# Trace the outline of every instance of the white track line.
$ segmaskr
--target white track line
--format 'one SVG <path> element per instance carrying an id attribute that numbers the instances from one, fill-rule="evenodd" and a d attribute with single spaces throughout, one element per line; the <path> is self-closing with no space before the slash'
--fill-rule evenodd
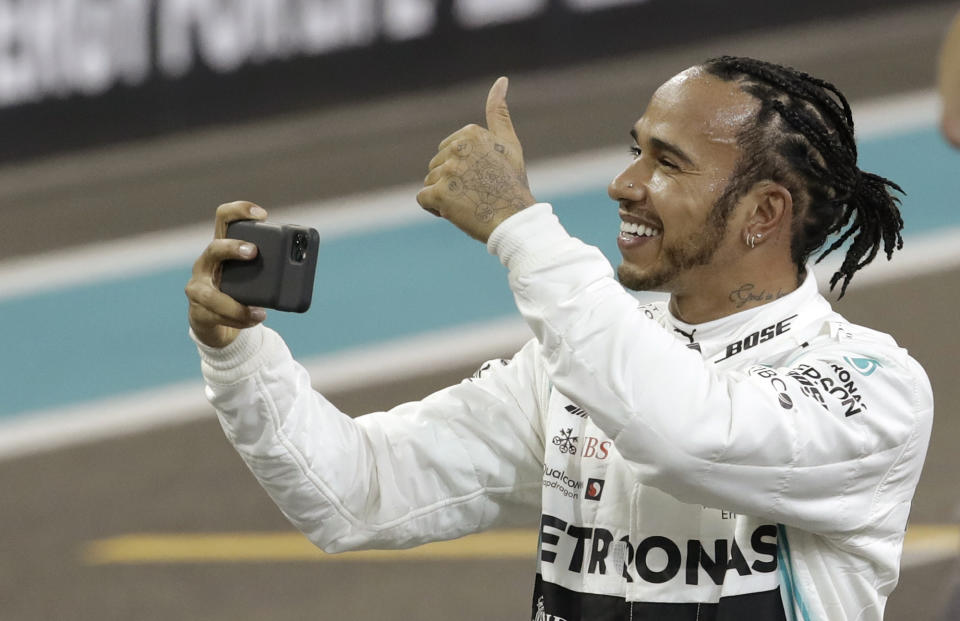
<path id="1" fill-rule="evenodd" d="M 211 416 L 200 380 L 60 408 L 31 412 L 0 423 L 0 460 Z M 518 348 L 531 335 L 520 319 L 513 318 L 463 326 L 355 349 L 350 352 L 305 360 L 305 364 L 321 391 L 340 391 L 389 380 L 407 378 L 483 360 Z M 0 299 L 122 276 L 134 275 L 189 263 L 210 237 L 209 226 L 203 225 L 73 249 L 34 258 L 0 262 Z M 327 238 L 402 224 L 432 217 L 418 209 L 413 199 L 417 186 L 407 186 L 373 194 L 273 210 L 273 219 L 293 221 L 317 227 Z M 854 286 L 869 285 L 960 265 L 960 228 L 910 242 L 891 264 L 879 259 L 856 276 Z M 625 162 L 623 149 L 606 149 L 543 162 L 530 168 L 531 183 L 558 195 L 602 183 Z M 931 125 L 939 113 L 938 101 L 930 91 L 874 101 L 856 108 L 860 136 L 883 135 Z M 838 263 L 835 259 L 815 268 L 821 285 L 825 285 Z"/>
<path id="2" fill-rule="evenodd" d="M 197 380 L 76 405 L 29 413 L 0 423 L 0 460 L 92 441 L 134 433 L 161 426 L 215 416 L 205 398 L 197 358 Z M 532 335 L 520 318 L 464 325 L 415 337 L 399 339 L 373 346 L 356 348 L 346 353 L 307 359 L 303 362 L 318 389 L 328 392 L 342 391 L 373 384 L 416 377 L 474 361 L 478 364 L 484 360 L 516 349 Z"/>
<path id="3" fill-rule="evenodd" d="M 903 249 L 895 252 L 892 260 L 888 261 L 881 251 L 872 263 L 857 272 L 850 285 L 851 289 L 903 279 L 928 273 L 952 269 L 960 265 L 960 228 L 951 228 L 940 232 L 916 236 L 906 240 Z M 842 251 L 830 255 L 820 264 L 813 267 L 822 291 L 827 291 L 830 277 L 839 267 L 843 257 Z"/>
<path id="4" fill-rule="evenodd" d="M 67 249 L 34 256 L 0 261 L 0 300 L 56 289 L 65 285 L 75 286 L 191 264 L 211 237 L 211 224 L 203 224 Z M 376 192 L 269 210 L 273 220 L 295 222 L 317 228 L 324 240 L 352 233 L 382 229 L 432 218 L 418 207 L 414 198 L 420 185 L 406 185 Z M 533 163 L 529 170 L 530 184 L 543 194 L 557 195 L 605 185 L 627 162 L 624 148 L 607 148 Z M 873 100 L 855 106 L 857 133 L 863 139 L 902 132 L 934 124 L 939 115 L 939 103 L 934 91 L 919 91 Z"/>
<path id="5" fill-rule="evenodd" d="M 345 353 L 305 359 L 304 364 L 318 389 L 327 392 L 339 392 L 374 384 L 420 376 L 450 368 L 475 363 L 518 349 L 532 335 L 519 317 L 513 317 L 456 327 L 351 350 Z M 25 414 L 0 423 L 0 460 L 87 442 L 130 434 L 165 425 L 186 422 L 213 415 L 203 395 L 203 385 L 199 380 L 76 405 Z M 960 228 L 909 243 L 890 264 L 879 260 L 858 273 L 853 283 L 853 288 L 907 278 L 928 272 L 960 266 Z M 823 290 L 840 260 L 826 261 L 814 269 Z"/>

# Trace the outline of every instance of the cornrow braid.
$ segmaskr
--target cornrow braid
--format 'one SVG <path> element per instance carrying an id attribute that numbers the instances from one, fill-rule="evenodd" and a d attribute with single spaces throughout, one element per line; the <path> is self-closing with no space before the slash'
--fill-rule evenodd
<path id="1" fill-rule="evenodd" d="M 736 81 L 742 90 L 759 99 L 760 107 L 755 118 L 741 129 L 738 136 L 741 156 L 734 173 L 736 181 L 735 198 L 743 195 L 757 182 L 768 179 L 781 184 L 790 191 L 794 201 L 794 214 L 791 226 L 791 254 L 800 278 L 811 254 L 824 246 L 831 235 L 839 235 L 817 258 L 817 262 L 852 239 L 840 267 L 830 280 L 831 291 L 842 279 L 840 294 L 841 299 L 854 273 L 872 261 L 882 247 L 889 260 L 895 249 L 901 249 L 903 221 L 899 209 L 900 200 L 890 192 L 904 192 L 897 184 L 883 177 L 858 169 L 852 110 L 844 95 L 832 84 L 791 68 L 744 57 L 724 56 L 707 60 L 702 66 L 708 73 L 725 81 Z"/>

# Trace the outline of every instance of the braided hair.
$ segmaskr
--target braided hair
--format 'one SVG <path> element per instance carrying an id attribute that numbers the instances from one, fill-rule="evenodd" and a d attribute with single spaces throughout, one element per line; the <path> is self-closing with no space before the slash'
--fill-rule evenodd
<path id="1" fill-rule="evenodd" d="M 830 280 L 831 291 L 842 278 L 841 299 L 854 273 L 872 261 L 882 245 L 888 260 L 895 249 L 902 249 L 902 221 L 898 200 L 890 191 L 904 192 L 897 184 L 885 178 L 859 169 L 851 108 L 842 93 L 830 83 L 790 68 L 749 58 L 724 56 L 707 60 L 702 66 L 706 72 L 725 81 L 737 81 L 742 90 L 761 101 L 755 119 L 740 130 L 737 141 L 742 153 L 735 169 L 736 199 L 743 195 L 758 181 L 771 180 L 787 187 L 794 199 L 794 215 L 791 224 L 791 255 L 801 277 L 810 254 L 826 245 L 829 235 L 840 234 L 818 258 L 817 262 L 853 238 L 840 267 Z"/>

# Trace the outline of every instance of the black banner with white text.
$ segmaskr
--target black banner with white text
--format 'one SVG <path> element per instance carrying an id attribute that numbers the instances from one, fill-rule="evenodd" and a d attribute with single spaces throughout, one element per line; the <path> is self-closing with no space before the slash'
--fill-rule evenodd
<path id="1" fill-rule="evenodd" d="M 0 0 L 0 161 L 10 161 L 66 149 L 377 96 L 464 79 L 554 65 L 672 45 L 765 25 L 817 19 L 887 6 L 908 5 L 911 0 L 807 0 L 801 3 L 788 0 L 383 0 Z"/>

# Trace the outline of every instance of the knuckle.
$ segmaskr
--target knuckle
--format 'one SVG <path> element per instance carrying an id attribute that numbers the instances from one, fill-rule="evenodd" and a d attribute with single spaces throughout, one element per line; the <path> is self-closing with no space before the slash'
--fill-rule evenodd
<path id="1" fill-rule="evenodd" d="M 219 259 L 219 256 L 224 245 L 224 238 L 217 238 L 208 244 L 201 258 L 203 260 L 205 259 L 208 264 Z"/>
<path id="2" fill-rule="evenodd" d="M 436 210 L 438 207 L 438 202 L 433 191 L 426 189 L 417 195 L 417 203 L 422 207 L 429 210 Z"/>
<path id="3" fill-rule="evenodd" d="M 198 287 L 194 290 L 193 301 L 199 306 L 205 308 L 210 308 L 211 288 L 209 287 Z"/>
<path id="4" fill-rule="evenodd" d="M 231 238 L 221 238 L 211 243 L 212 256 L 220 260 L 225 260 L 233 257 L 240 245 L 245 242 L 244 241 Z"/>
<path id="5" fill-rule="evenodd" d="M 185 296 L 192 301 L 196 296 L 196 292 L 198 284 L 194 278 L 191 278 L 188 282 L 184 289 Z"/>
<path id="6" fill-rule="evenodd" d="M 252 204 L 248 201 L 244 201 L 233 201 L 222 204 L 218 207 L 218 210 L 222 209 L 225 211 L 232 211 L 242 209 L 248 209 Z"/>
<path id="7" fill-rule="evenodd" d="M 216 212 L 216 217 L 218 221 L 225 224 L 235 220 L 247 218 L 250 211 L 255 205 L 248 201 L 235 201 L 218 205 Z"/>

